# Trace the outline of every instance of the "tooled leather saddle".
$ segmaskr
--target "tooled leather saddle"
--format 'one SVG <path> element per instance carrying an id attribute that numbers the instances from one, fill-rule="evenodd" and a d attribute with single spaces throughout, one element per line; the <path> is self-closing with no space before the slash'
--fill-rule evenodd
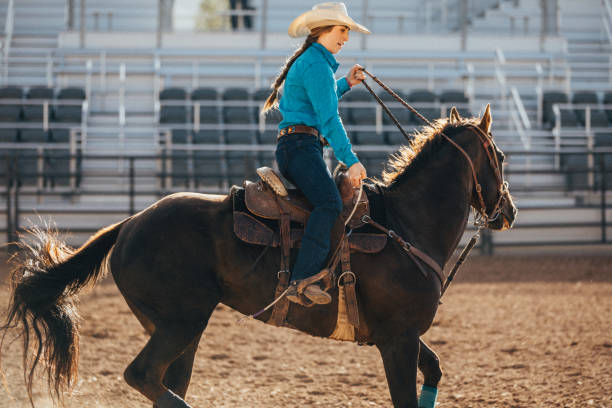
<path id="1" fill-rule="evenodd" d="M 279 281 L 276 290 L 275 298 L 281 295 L 288 286 L 290 277 L 289 266 L 290 249 L 299 247 L 305 226 L 308 220 L 312 206 L 300 191 L 293 189 L 287 189 L 273 169 L 265 167 L 256 170 L 261 179 L 256 182 L 245 181 L 242 189 L 236 189 L 233 194 L 233 202 L 234 232 L 237 237 L 247 243 L 281 248 L 280 269 L 278 273 Z M 352 231 L 350 235 L 342 238 L 340 254 L 343 282 L 338 282 L 345 293 L 339 293 L 343 305 L 339 304 L 339 310 L 344 309 L 343 323 L 358 327 L 359 321 L 355 293 L 355 276 L 350 270 L 350 252 L 377 253 L 385 247 L 388 238 L 386 234 Z M 343 210 L 340 216 L 344 222 L 350 217 L 347 226 L 355 231 L 365 225 L 362 221 L 362 216 L 370 214 L 370 207 L 365 191 L 359 198 L 359 190 L 352 187 L 345 172 L 336 172 L 335 178 L 343 203 Z M 284 326 L 290 302 L 284 298 L 275 304 L 269 323 L 278 326 Z M 332 269 L 323 283 L 326 290 L 334 286 L 336 282 L 336 274 Z M 340 325 L 341 316 L 337 317 Z M 353 340 L 347 337 L 342 340 Z"/>

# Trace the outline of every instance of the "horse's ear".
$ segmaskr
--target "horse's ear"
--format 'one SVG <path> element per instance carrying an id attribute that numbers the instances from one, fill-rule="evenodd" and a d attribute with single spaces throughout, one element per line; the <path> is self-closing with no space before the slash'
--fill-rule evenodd
<path id="1" fill-rule="evenodd" d="M 461 122 L 461 118 L 455 106 L 453 106 L 450 111 L 449 120 L 451 124 L 457 124 Z"/>
<path id="2" fill-rule="evenodd" d="M 484 132 L 488 134 L 490 130 L 492 118 L 491 120 L 490 105 L 491 104 L 487 104 L 486 108 L 480 123 L 479 126 Z"/>

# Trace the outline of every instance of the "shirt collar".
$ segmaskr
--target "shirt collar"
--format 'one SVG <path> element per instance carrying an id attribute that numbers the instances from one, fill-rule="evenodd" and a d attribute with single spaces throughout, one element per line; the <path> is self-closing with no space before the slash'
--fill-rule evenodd
<path id="1" fill-rule="evenodd" d="M 336 60 L 332 53 L 319 43 L 316 42 L 311 45 L 320 52 L 326 60 L 332 69 L 334 73 L 336 72 L 339 66 L 339 64 Z"/>

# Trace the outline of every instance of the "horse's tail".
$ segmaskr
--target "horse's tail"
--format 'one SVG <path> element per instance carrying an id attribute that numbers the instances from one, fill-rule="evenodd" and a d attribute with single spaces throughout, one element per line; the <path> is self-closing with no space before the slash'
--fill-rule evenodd
<path id="1" fill-rule="evenodd" d="M 28 240 L 20 244 L 21 249 L 16 266 L 12 273 L 12 292 L 5 326 L 0 327 L 2 334 L 0 345 L 0 354 L 7 329 L 21 326 L 20 332 L 23 339 L 24 376 L 30 401 L 33 406 L 32 389 L 35 370 L 41 359 L 45 362 L 49 390 L 53 397 L 60 400 L 62 392 L 73 385 L 76 378 L 79 347 L 78 316 L 72 296 L 88 285 L 92 286 L 104 273 L 106 264 L 105 259 L 115 242 L 125 220 L 100 230 L 78 249 L 72 249 L 59 239 L 57 230 L 49 228 L 33 228 Z"/>

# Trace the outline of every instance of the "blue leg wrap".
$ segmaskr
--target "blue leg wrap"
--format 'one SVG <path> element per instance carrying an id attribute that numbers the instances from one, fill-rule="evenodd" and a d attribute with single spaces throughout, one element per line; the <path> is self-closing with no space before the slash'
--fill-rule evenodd
<path id="1" fill-rule="evenodd" d="M 434 408 L 437 399 L 438 389 L 436 388 L 424 385 L 422 387 L 418 405 L 419 408 Z"/>
<path id="2" fill-rule="evenodd" d="M 155 408 L 192 408 L 184 400 L 168 389 L 155 403 Z"/>

